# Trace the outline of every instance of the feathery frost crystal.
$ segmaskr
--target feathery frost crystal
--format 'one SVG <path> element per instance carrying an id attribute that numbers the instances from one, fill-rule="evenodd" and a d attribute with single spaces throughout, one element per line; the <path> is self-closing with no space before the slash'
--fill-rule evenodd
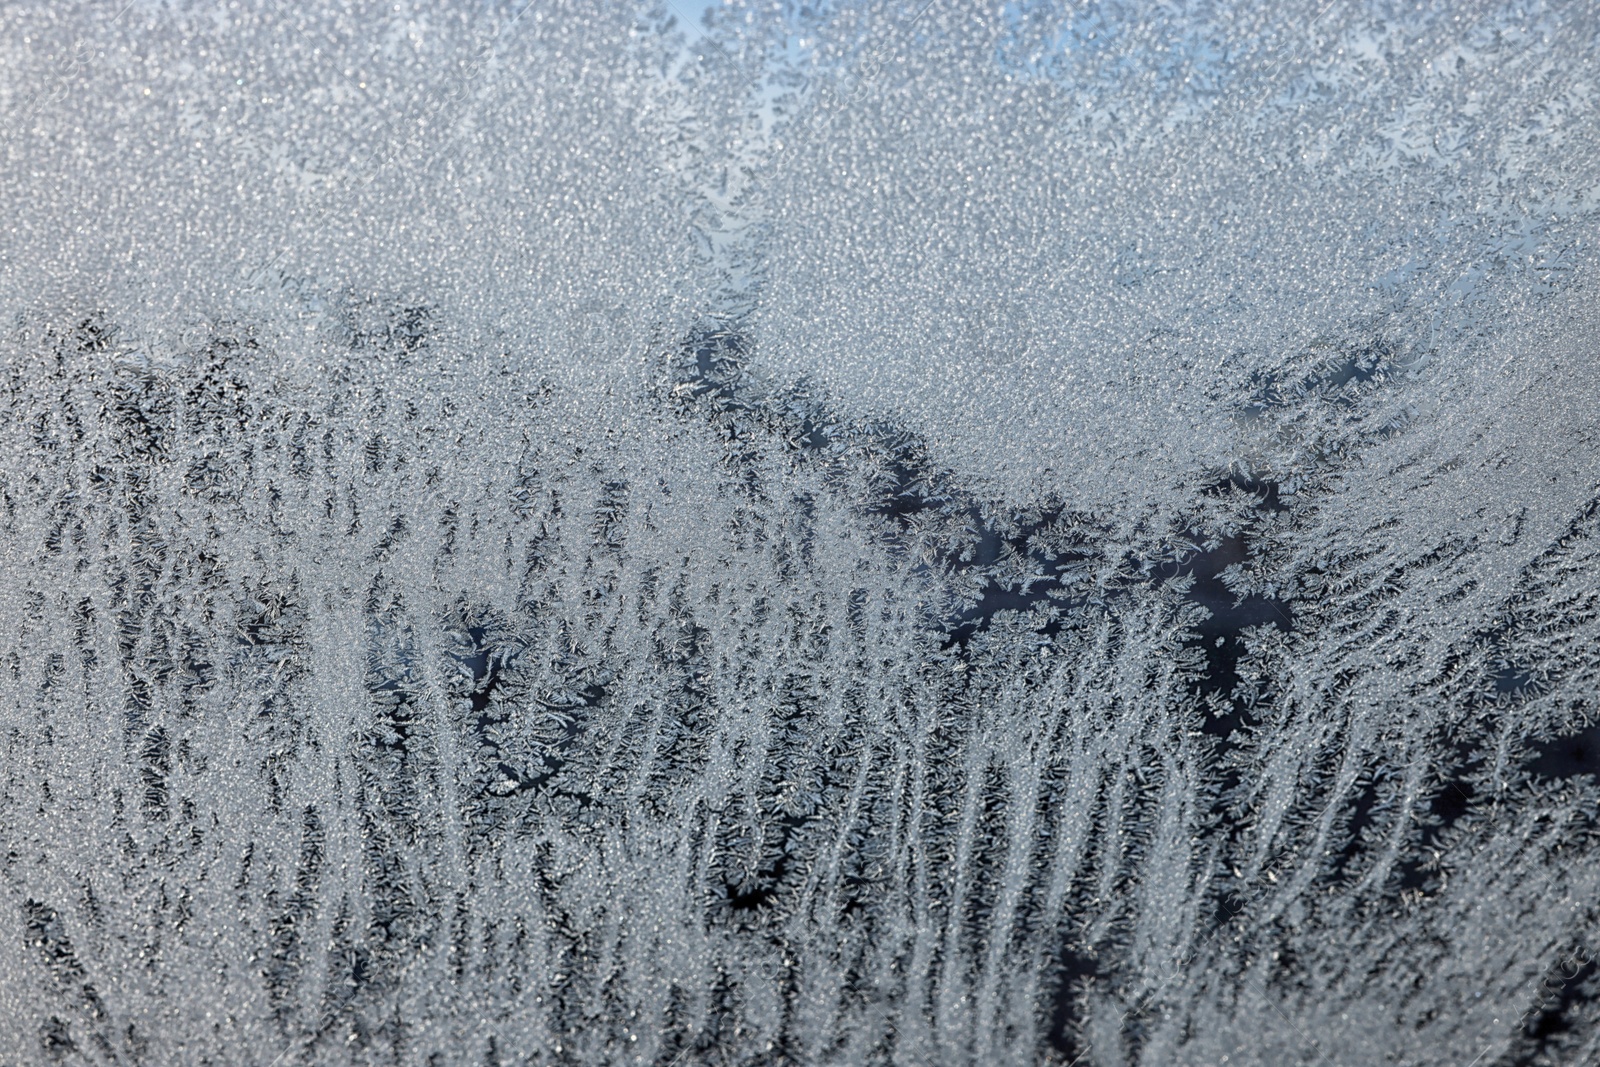
<path id="1" fill-rule="evenodd" d="M 1588 3 L 1321 4 L 729 0 L 688 32 L 669 8 L 568 0 L 281 4 L 15 2 L 0 11 L 0 387 L 0 1064 L 623 1064 L 1544 1065 L 1600 1062 L 1600 288 L 1600 14 Z"/>

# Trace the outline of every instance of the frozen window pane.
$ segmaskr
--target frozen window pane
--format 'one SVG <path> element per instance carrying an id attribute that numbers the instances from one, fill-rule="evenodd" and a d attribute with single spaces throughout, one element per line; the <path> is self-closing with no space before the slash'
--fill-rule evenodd
<path id="1" fill-rule="evenodd" d="M 15 4 L 0 12 L 0 305 L 0 1062 L 350 1064 L 1546 1064 L 1600 1059 L 1595 777 L 1600 749 L 1600 487 L 1596 17 L 1584 4 L 1344 5 L 820 3 L 167 4 Z"/>

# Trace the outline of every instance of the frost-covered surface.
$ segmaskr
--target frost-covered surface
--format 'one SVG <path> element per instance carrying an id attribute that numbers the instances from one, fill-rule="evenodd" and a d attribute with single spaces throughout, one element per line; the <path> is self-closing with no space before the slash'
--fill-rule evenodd
<path id="1" fill-rule="evenodd" d="M 1600 1062 L 1600 728 L 1600 297 L 1594 277 L 1600 206 L 1599 21 L 1589 4 L 1311 5 L 725 4 L 689 42 L 660 10 L 571 2 L 217 6 L 13 4 L 0 12 L 0 183 L 14 204 L 0 248 L 0 1064 L 258 1064 L 1564 1064 Z"/>

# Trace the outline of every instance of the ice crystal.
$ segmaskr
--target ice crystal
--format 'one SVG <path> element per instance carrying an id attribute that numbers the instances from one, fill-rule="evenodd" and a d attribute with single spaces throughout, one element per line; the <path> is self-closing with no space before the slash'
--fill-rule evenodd
<path id="1" fill-rule="evenodd" d="M 0 1063 L 403 1064 L 1548 1064 L 1599 1059 L 1600 429 L 1596 15 L 1583 3 L 1283 6 L 919 2 L 723 3 L 685 27 L 686 5 L 134 3 L 13 5 L 0 12 L 0 180 L 15 205 L 0 251 Z"/>

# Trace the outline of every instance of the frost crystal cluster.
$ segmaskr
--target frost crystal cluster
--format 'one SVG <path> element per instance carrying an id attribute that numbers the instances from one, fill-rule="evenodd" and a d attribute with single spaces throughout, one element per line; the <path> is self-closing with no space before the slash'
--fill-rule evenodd
<path id="1" fill-rule="evenodd" d="M 977 1065 L 1600 1064 L 1600 74 L 1600 10 L 1581 0 L 1431 4 L 898 0 L 733 0 L 707 10 L 578 0 L 17 2 L 0 17 L 0 818 L 0 1065 Z"/>

